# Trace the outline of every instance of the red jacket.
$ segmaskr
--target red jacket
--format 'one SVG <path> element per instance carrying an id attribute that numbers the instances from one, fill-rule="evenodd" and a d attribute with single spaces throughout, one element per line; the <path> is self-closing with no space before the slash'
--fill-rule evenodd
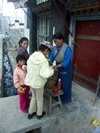
<path id="1" fill-rule="evenodd" d="M 21 55 L 25 56 L 26 60 L 27 61 L 29 57 L 29 55 L 27 51 L 28 50 L 26 50 L 21 47 L 20 47 L 18 51 L 18 54 L 16 55 Z"/>

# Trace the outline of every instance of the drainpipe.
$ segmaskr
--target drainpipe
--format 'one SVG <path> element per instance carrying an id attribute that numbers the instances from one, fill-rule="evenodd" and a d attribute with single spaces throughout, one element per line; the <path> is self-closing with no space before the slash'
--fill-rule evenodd
<path id="1" fill-rule="evenodd" d="M 20 6 L 25 13 L 29 18 L 33 24 L 36 28 L 37 30 L 37 27 L 32 20 L 25 10 L 24 10 L 22 6 L 20 4 Z"/>

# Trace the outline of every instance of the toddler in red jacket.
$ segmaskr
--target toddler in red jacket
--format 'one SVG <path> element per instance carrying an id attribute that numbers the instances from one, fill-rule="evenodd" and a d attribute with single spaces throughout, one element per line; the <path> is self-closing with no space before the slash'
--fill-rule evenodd
<path id="1" fill-rule="evenodd" d="M 22 55 L 18 55 L 16 58 L 17 66 L 14 72 L 13 78 L 14 84 L 14 85 L 18 90 L 20 104 L 20 108 L 22 112 L 27 113 L 27 112 L 26 108 L 29 107 L 29 99 L 28 99 L 30 87 L 24 84 L 25 76 L 26 78 L 26 72 L 27 74 L 26 70 L 23 70 L 22 68 L 24 64 L 25 66 L 25 61 L 26 61 L 25 57 Z"/>

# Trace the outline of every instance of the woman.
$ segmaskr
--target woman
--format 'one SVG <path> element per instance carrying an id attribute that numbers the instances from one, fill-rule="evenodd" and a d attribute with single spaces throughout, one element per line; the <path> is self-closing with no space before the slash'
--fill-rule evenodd
<path id="1" fill-rule="evenodd" d="M 67 103 L 71 102 L 71 95 L 72 79 L 72 65 L 71 60 L 72 52 L 69 46 L 64 42 L 64 38 L 62 34 L 58 32 L 59 33 L 54 34 L 53 36 L 53 40 L 56 45 L 57 46 L 54 46 L 52 51 L 49 57 L 49 60 L 53 62 L 55 59 L 56 63 L 56 66 L 54 66 L 56 72 L 57 69 L 59 69 L 59 78 L 61 78 L 61 88 L 64 93 L 65 94 L 61 95 L 61 99 L 62 103 Z"/>

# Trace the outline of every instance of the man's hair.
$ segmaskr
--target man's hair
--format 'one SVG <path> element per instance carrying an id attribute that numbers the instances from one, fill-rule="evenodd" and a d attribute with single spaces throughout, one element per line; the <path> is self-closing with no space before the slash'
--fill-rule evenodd
<path id="1" fill-rule="evenodd" d="M 48 49 L 50 52 L 50 48 L 49 48 L 43 44 L 42 43 L 39 47 L 39 50 L 44 51 L 46 49 Z"/>
<path id="2" fill-rule="evenodd" d="M 16 60 L 17 64 L 19 60 L 25 60 L 26 62 L 26 60 L 25 56 L 21 55 L 18 55 L 16 58 Z"/>
<path id="3" fill-rule="evenodd" d="M 24 41 L 28 41 L 28 38 L 24 37 L 23 37 L 19 40 L 18 44 L 19 42 L 19 46 L 20 46 L 20 42 L 21 43 Z"/>

